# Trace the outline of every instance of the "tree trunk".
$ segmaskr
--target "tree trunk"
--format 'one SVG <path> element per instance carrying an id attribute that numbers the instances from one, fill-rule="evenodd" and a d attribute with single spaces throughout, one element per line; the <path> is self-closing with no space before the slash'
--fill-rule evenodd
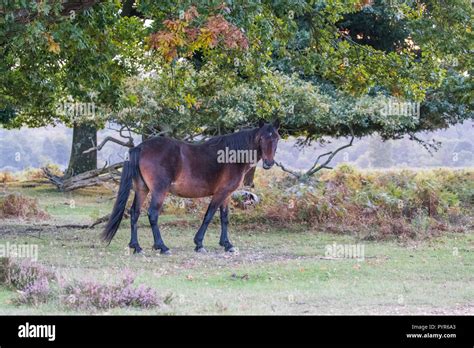
<path id="1" fill-rule="evenodd" d="M 83 152 L 97 145 L 97 130 L 94 125 L 84 124 L 74 124 L 73 133 L 73 137 L 70 160 L 69 161 L 69 165 L 65 175 L 66 178 L 70 177 L 92 170 L 97 169 L 97 149 L 84 154 Z"/>

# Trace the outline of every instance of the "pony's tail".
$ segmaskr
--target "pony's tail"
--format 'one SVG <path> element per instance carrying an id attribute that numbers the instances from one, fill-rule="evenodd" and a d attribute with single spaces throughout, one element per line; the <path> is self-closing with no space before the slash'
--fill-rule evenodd
<path id="1" fill-rule="evenodd" d="M 113 209 L 106 226 L 102 233 L 101 237 L 103 241 L 109 244 L 115 235 L 119 227 L 124 214 L 131 188 L 133 183 L 133 179 L 139 175 L 139 163 L 140 147 L 135 147 L 129 151 L 129 160 L 125 161 L 124 164 L 121 175 L 119 190 Z"/>

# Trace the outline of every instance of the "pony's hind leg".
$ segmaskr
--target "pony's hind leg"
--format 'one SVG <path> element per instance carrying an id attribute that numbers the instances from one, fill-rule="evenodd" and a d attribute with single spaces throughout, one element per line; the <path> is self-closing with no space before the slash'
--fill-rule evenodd
<path id="1" fill-rule="evenodd" d="M 160 254 L 169 254 L 170 252 L 168 247 L 164 243 L 162 239 L 160 231 L 158 225 L 158 219 L 167 191 L 162 190 L 152 192 L 152 196 L 150 206 L 148 212 L 149 221 L 153 232 L 154 242 L 153 249 L 160 250 Z"/>
<path id="2" fill-rule="evenodd" d="M 133 203 L 130 210 L 131 230 L 131 239 L 129 245 L 129 247 L 134 249 L 134 253 L 141 253 L 142 249 L 139 244 L 138 239 L 138 228 L 137 224 L 140 214 L 141 208 L 146 198 L 149 191 L 147 187 L 143 181 L 139 178 L 134 181 L 135 185 L 135 194 Z"/>

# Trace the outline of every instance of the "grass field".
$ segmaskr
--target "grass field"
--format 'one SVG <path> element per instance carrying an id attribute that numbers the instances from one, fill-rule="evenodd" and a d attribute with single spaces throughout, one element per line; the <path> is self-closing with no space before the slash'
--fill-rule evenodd
<path id="1" fill-rule="evenodd" d="M 111 194 L 106 191 L 81 190 L 71 194 L 61 194 L 47 184 L 33 188 L 9 187 L 10 191 L 38 198 L 40 205 L 51 215 L 51 219 L 43 221 L 24 221 L 8 219 L 0 221 L 0 243 L 37 244 L 39 248 L 39 263 L 54 267 L 63 279 L 91 279 L 105 283 L 117 281 L 126 268 L 137 274 L 137 283 L 153 287 L 166 302 L 154 309 L 119 308 L 95 313 L 106 314 L 365 314 L 474 314 L 474 236 L 472 232 L 451 234 L 423 241 L 364 241 L 352 236 L 331 234 L 316 228 L 309 230 L 302 226 L 289 228 L 260 224 L 233 223 L 231 211 L 230 239 L 239 250 L 238 254 L 226 254 L 218 244 L 219 230 L 218 217 L 210 227 L 204 241 L 209 254 L 195 254 L 192 240 L 204 213 L 183 216 L 161 215 L 160 222 L 164 240 L 173 253 L 168 257 L 151 251 L 152 237 L 146 216 L 142 215 L 139 225 L 139 236 L 145 255 L 131 255 L 127 246 L 130 237 L 128 220 L 124 221 L 111 245 L 105 248 L 99 241 L 100 227 L 93 229 L 58 228 L 52 225 L 79 223 L 86 224 L 109 212 L 113 203 Z M 67 309 L 56 300 L 36 306 L 14 304 L 15 292 L 0 286 L 0 314 L 83 314 L 88 312 Z M 364 245 L 365 260 L 326 257 L 326 246 L 334 244 Z"/>

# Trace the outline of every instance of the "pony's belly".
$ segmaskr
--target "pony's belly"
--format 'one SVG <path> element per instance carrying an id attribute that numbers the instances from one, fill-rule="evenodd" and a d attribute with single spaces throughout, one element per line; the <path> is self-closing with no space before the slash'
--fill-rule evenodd
<path id="1" fill-rule="evenodd" d="M 175 195 L 186 198 L 196 198 L 210 196 L 214 194 L 213 190 L 209 186 L 209 185 L 203 182 L 199 182 L 185 183 L 181 181 L 175 181 L 170 186 L 170 192 Z"/>

